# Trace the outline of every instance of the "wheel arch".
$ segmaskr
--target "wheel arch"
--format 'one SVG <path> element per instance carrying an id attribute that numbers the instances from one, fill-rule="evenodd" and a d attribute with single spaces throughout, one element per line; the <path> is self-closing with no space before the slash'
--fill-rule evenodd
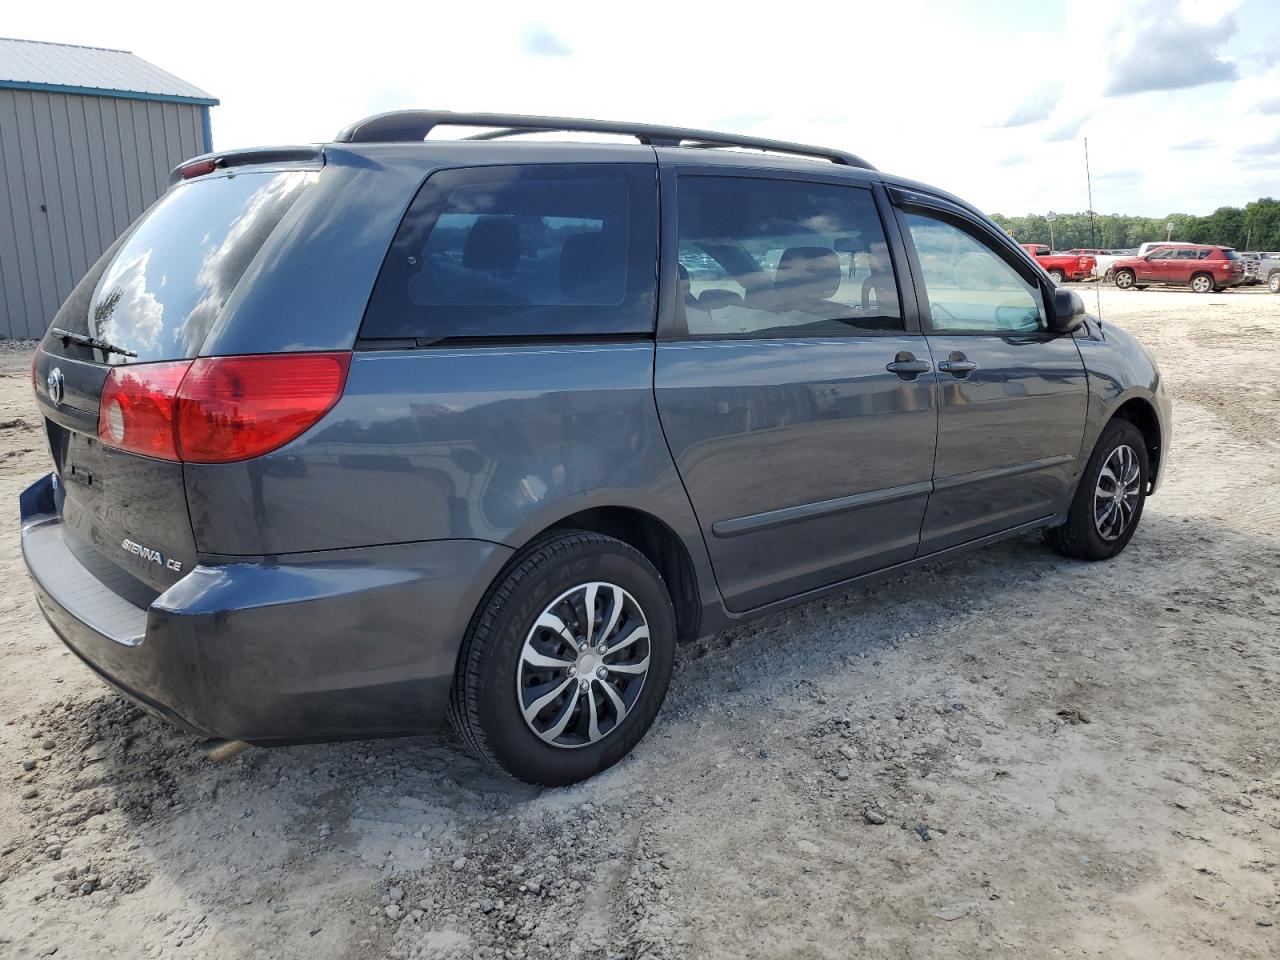
<path id="1" fill-rule="evenodd" d="M 1194 284 L 1197 278 L 1204 277 L 1209 280 L 1210 288 L 1211 293 L 1217 288 L 1217 282 L 1210 271 L 1202 270 L 1197 270 L 1192 273 L 1187 284 L 1194 288 Z"/>
<path id="2" fill-rule="evenodd" d="M 525 540 L 516 553 L 517 558 L 531 546 L 561 532 L 572 530 L 596 532 L 620 540 L 637 550 L 653 564 L 666 583 L 676 616 L 677 640 L 681 642 L 697 638 L 702 624 L 703 599 L 694 560 L 682 538 L 666 523 L 651 513 L 635 507 L 616 505 L 596 505 L 564 516 L 546 525 Z"/>
<path id="3" fill-rule="evenodd" d="M 1119 419 L 1132 423 L 1142 434 L 1148 457 L 1149 473 L 1148 492 L 1154 490 L 1156 479 L 1162 467 L 1162 436 L 1159 418 L 1154 406 L 1149 400 L 1141 396 L 1133 396 L 1121 403 L 1114 411 L 1108 421 Z"/>

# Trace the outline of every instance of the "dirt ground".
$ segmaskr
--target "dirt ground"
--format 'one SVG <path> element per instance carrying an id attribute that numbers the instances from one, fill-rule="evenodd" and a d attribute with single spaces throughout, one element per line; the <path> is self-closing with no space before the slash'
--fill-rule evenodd
<path id="1" fill-rule="evenodd" d="M 1096 566 L 1061 560 L 1031 536 L 873 584 L 682 649 L 667 704 L 648 738 L 620 766 L 575 789 L 539 791 L 482 770 L 449 736 L 251 752 L 219 767 L 193 751 L 193 742 L 109 693 L 58 642 L 35 608 L 17 549 L 16 495 L 48 467 L 28 388 L 29 352 L 0 353 L 0 579 L 0 770 L 0 956 L 205 957 L 909 958 L 996 957 L 1264 958 L 1280 956 L 1280 507 L 1280 298 L 1252 291 L 1212 295 L 1101 290 L 1104 320 L 1134 331 L 1157 353 L 1175 401 L 1175 441 L 1165 483 L 1127 552 Z"/>

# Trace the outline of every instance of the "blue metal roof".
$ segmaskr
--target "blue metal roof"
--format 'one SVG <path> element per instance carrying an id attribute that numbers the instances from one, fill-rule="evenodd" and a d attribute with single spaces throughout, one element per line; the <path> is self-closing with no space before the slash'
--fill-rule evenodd
<path id="1" fill-rule="evenodd" d="M 198 87 L 186 82 L 127 51 L 16 39 L 0 38 L 0 88 L 37 90 L 84 95 L 174 102 L 213 106 L 220 102 Z"/>

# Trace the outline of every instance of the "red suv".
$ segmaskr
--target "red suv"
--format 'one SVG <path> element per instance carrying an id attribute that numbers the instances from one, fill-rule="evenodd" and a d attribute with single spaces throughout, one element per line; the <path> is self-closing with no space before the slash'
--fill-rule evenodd
<path id="1" fill-rule="evenodd" d="M 1157 248 L 1145 256 L 1120 259 L 1113 264 L 1111 272 L 1115 285 L 1122 289 L 1141 289 L 1150 284 L 1187 285 L 1196 293 L 1209 293 L 1240 284 L 1244 279 L 1244 263 L 1233 249 L 1210 245 L 1189 245 L 1185 246 Z"/>

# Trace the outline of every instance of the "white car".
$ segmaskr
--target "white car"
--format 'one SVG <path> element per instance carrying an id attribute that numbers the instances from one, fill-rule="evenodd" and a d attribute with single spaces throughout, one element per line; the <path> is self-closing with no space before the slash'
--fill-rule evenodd
<path id="1" fill-rule="evenodd" d="M 1065 252 L 1069 255 L 1077 255 L 1092 256 L 1095 260 L 1093 275 L 1096 280 L 1101 280 L 1105 278 L 1109 270 L 1116 260 L 1129 254 L 1123 252 L 1104 249 L 1084 248 L 1075 248 Z"/>

